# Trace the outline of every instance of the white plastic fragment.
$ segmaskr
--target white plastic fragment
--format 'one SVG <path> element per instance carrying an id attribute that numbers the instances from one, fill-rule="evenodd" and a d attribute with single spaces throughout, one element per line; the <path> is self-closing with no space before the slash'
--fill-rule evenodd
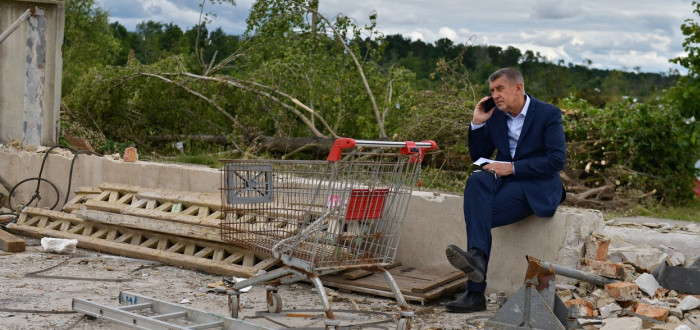
<path id="1" fill-rule="evenodd" d="M 43 249 L 47 252 L 58 253 L 71 254 L 75 253 L 78 241 L 75 239 L 65 239 L 57 238 L 45 237 L 41 239 L 41 245 Z"/>

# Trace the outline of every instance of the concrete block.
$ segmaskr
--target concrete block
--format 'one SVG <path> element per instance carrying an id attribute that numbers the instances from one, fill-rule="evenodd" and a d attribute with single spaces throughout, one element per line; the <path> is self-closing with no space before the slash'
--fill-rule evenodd
<path id="1" fill-rule="evenodd" d="M 606 284 L 605 288 L 609 296 L 619 301 L 627 301 L 635 299 L 638 292 L 638 287 L 635 283 L 621 282 L 614 282 L 616 283 Z"/>
<path id="2" fill-rule="evenodd" d="M 664 321 L 668 318 L 669 310 L 668 308 L 660 307 L 655 306 L 639 302 L 636 307 L 634 312 L 654 319 L 660 321 Z"/>
<path id="3" fill-rule="evenodd" d="M 497 287 L 503 288 L 509 295 L 517 291 L 523 284 L 527 268 L 525 256 L 529 255 L 544 261 L 570 268 L 579 269 L 580 261 L 584 254 L 585 241 L 593 232 L 601 230 L 604 226 L 602 213 L 595 210 L 566 207 L 559 207 L 554 216 L 549 218 L 542 218 L 533 216 L 511 225 L 492 229 L 493 240 L 492 253 L 487 277 L 488 285 L 487 290 Z M 557 275 L 557 283 L 571 283 L 573 279 Z"/>
<path id="4" fill-rule="evenodd" d="M 584 261 L 587 267 L 594 272 L 600 275 L 613 278 L 620 279 L 624 276 L 624 265 L 619 263 L 612 263 L 614 262 L 595 260 L 586 258 Z"/>

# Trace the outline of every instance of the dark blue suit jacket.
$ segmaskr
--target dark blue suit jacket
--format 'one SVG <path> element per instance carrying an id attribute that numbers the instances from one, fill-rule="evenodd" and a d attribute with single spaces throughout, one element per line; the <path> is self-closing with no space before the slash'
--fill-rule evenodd
<path id="1" fill-rule="evenodd" d="M 470 129 L 468 139 L 469 152 L 474 161 L 481 157 L 490 158 L 497 149 L 496 160 L 501 161 L 514 162 L 515 174 L 512 179 L 521 185 L 530 206 L 535 214 L 542 217 L 548 217 L 554 214 L 558 206 L 565 198 L 565 192 L 559 174 L 566 162 L 566 146 L 562 123 L 561 111 L 555 106 L 538 100 L 529 95 L 530 102 L 514 157 L 510 156 L 508 137 L 507 117 L 505 113 L 497 109 L 483 127 L 475 130 Z"/>

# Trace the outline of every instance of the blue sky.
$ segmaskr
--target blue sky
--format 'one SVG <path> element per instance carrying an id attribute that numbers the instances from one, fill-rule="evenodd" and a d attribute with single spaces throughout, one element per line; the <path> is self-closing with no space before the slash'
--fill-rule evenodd
<path id="1" fill-rule="evenodd" d="M 694 19 L 692 0 L 588 0 L 502 0 L 497 2 L 462 0 L 404 0 L 400 1 L 378 0 L 353 1 L 341 0 L 320 0 L 319 11 L 329 18 L 341 13 L 356 19 L 359 24 L 367 23 L 370 14 L 376 12 L 379 31 L 386 35 L 397 34 L 431 43 L 445 36 L 455 42 L 506 47 L 513 46 L 523 51 L 530 50 L 538 52 L 554 62 L 562 60 L 566 63 L 583 64 L 588 60 L 592 61 L 591 68 L 633 71 L 636 67 L 643 72 L 666 73 L 672 68 L 685 72 L 684 68 L 668 63 L 669 59 L 683 55 L 681 24 L 688 18 Z M 198 0 L 97 0 L 98 5 L 110 12 L 110 21 L 118 21 L 132 32 L 138 23 L 148 20 L 177 24 L 185 30 L 197 24 L 200 12 Z M 253 0 L 237 0 L 236 6 L 205 3 L 205 11 L 218 14 L 209 27 L 221 27 L 227 34 L 241 34 L 245 29 L 245 20 Z"/>

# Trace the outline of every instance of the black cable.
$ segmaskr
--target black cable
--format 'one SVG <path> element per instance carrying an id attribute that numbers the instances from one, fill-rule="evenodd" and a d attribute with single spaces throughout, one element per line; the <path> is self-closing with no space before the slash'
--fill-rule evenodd
<path id="1" fill-rule="evenodd" d="M 56 203 L 49 208 L 52 210 L 57 206 L 60 200 L 60 194 L 59 190 L 54 183 L 42 177 L 44 168 L 49 155 L 53 149 L 60 148 L 64 148 L 69 150 L 74 153 L 70 166 L 68 183 L 64 205 L 67 204 L 70 193 L 70 189 L 72 184 L 72 178 L 75 161 L 80 154 L 92 154 L 102 156 L 101 154 L 91 151 L 77 151 L 72 148 L 58 145 L 54 145 L 47 150 L 43 158 L 38 177 L 29 178 L 21 181 L 13 187 L 8 198 L 8 206 L 11 210 L 11 213 L 4 213 L 19 216 L 19 214 L 14 212 L 14 208 L 11 202 L 12 197 L 17 187 L 25 182 L 35 180 L 37 181 L 37 187 L 29 202 L 23 205 L 29 205 L 36 199 L 41 199 L 40 192 L 41 181 L 45 181 L 52 186 L 56 194 Z"/>
<path id="2" fill-rule="evenodd" d="M 92 154 L 102 157 L 102 155 L 98 153 L 91 151 L 76 151 L 71 162 L 71 167 L 70 165 L 68 184 L 65 197 L 64 206 L 68 203 L 72 181 L 73 170 L 75 162 L 77 159 L 78 155 L 83 154 L 94 155 Z"/>
<path id="3" fill-rule="evenodd" d="M 31 178 L 28 178 L 21 181 L 14 186 L 10 193 L 8 200 L 8 207 L 12 210 L 16 210 L 11 203 L 12 196 L 17 188 L 18 187 L 25 182 L 34 180 L 41 181 L 45 181 L 52 186 L 56 194 L 56 201 L 50 209 L 54 209 L 57 206 L 60 199 L 60 194 L 58 189 L 55 184 L 48 180 L 40 177 L 35 177 Z M 29 202 L 23 205 L 28 205 L 32 203 L 36 199 L 41 199 L 39 192 L 39 183 L 37 189 L 32 196 Z M 17 215 L 19 214 L 14 214 Z"/>

